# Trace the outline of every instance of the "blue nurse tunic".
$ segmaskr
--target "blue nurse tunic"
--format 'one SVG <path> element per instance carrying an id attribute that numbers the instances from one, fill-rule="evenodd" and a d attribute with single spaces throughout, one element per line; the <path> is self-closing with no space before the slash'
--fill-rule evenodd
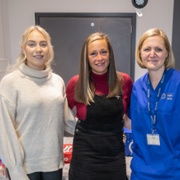
<path id="1" fill-rule="evenodd" d="M 148 78 L 148 73 L 147 73 L 136 81 L 133 86 L 129 115 L 132 120 L 133 146 L 133 158 L 131 162 L 131 170 L 132 168 L 131 180 L 180 180 L 180 71 L 170 68 L 167 72 L 161 92 L 161 94 L 158 105 L 157 114 L 156 129 L 155 134 L 159 136 L 159 145 L 149 145 L 147 142 L 147 134 L 152 134 L 152 123 L 150 117 L 150 113 L 148 110 L 147 86 Z M 155 107 L 156 100 L 159 87 L 159 84 L 155 90 L 150 86 L 150 99 L 152 114 Z"/>

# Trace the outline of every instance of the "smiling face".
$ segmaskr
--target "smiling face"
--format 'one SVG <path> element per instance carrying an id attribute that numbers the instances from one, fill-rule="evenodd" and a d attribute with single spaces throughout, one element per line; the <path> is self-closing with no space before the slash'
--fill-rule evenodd
<path id="1" fill-rule="evenodd" d="M 107 43 L 104 39 L 100 40 L 96 40 L 90 43 L 88 47 L 88 56 L 89 64 L 91 67 L 93 73 L 98 74 L 103 74 L 107 72 L 108 71 L 109 61 L 109 51 Z"/>
<path id="2" fill-rule="evenodd" d="M 47 42 L 43 35 L 37 30 L 33 30 L 29 35 L 27 42 L 25 46 L 24 50 L 26 54 L 27 60 L 27 66 L 28 66 L 34 69 L 39 70 L 44 70 L 45 68 L 45 63 L 48 61 L 49 57 L 49 50 Z"/>
<path id="3" fill-rule="evenodd" d="M 147 69 L 148 71 L 152 71 L 163 70 L 165 66 L 164 64 L 166 59 L 168 55 L 168 53 L 165 46 L 163 38 L 159 36 L 153 36 L 148 38 L 143 42 L 141 50 L 140 49 L 141 59 L 143 64 Z"/>

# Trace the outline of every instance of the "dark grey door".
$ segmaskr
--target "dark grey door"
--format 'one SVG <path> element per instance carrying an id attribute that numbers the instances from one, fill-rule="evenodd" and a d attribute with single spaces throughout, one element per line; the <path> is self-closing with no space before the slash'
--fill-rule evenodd
<path id="1" fill-rule="evenodd" d="M 172 42 L 172 46 L 175 58 L 175 68 L 179 70 L 180 70 L 180 33 L 179 35 L 180 31 L 180 19 L 179 21 L 180 14 L 180 10 L 179 12 L 180 6 L 180 1 L 178 0 L 174 0 L 174 8 L 173 23 L 173 27 Z"/>
<path id="2" fill-rule="evenodd" d="M 134 13 L 130 14 L 71 14 L 67 14 L 55 13 L 57 14 L 49 13 L 36 13 L 36 24 L 38 24 L 45 28 L 49 33 L 52 39 L 52 43 L 54 47 L 55 53 L 55 59 L 53 67 L 54 71 L 58 74 L 64 79 L 66 84 L 70 78 L 78 73 L 79 69 L 80 53 L 83 42 L 88 35 L 97 31 L 105 33 L 109 36 L 111 42 L 114 50 L 116 64 L 117 70 L 123 72 L 128 73 L 134 80 L 134 57 L 135 35 L 135 17 L 136 17 Z"/>

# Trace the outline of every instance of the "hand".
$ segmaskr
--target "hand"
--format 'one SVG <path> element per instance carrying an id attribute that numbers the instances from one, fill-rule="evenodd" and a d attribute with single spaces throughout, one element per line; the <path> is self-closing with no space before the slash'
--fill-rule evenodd
<path id="1" fill-rule="evenodd" d="M 124 127 L 128 129 L 131 129 L 131 119 L 128 118 L 127 114 L 124 114 L 123 117 L 124 123 Z"/>

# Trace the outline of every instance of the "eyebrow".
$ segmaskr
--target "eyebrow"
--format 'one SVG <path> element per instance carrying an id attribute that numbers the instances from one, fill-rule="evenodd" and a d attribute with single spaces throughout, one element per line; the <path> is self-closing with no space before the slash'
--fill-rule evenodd
<path id="1" fill-rule="evenodd" d="M 34 40 L 29 40 L 26 42 L 37 42 Z M 39 42 L 48 42 L 45 40 L 41 41 Z"/>

